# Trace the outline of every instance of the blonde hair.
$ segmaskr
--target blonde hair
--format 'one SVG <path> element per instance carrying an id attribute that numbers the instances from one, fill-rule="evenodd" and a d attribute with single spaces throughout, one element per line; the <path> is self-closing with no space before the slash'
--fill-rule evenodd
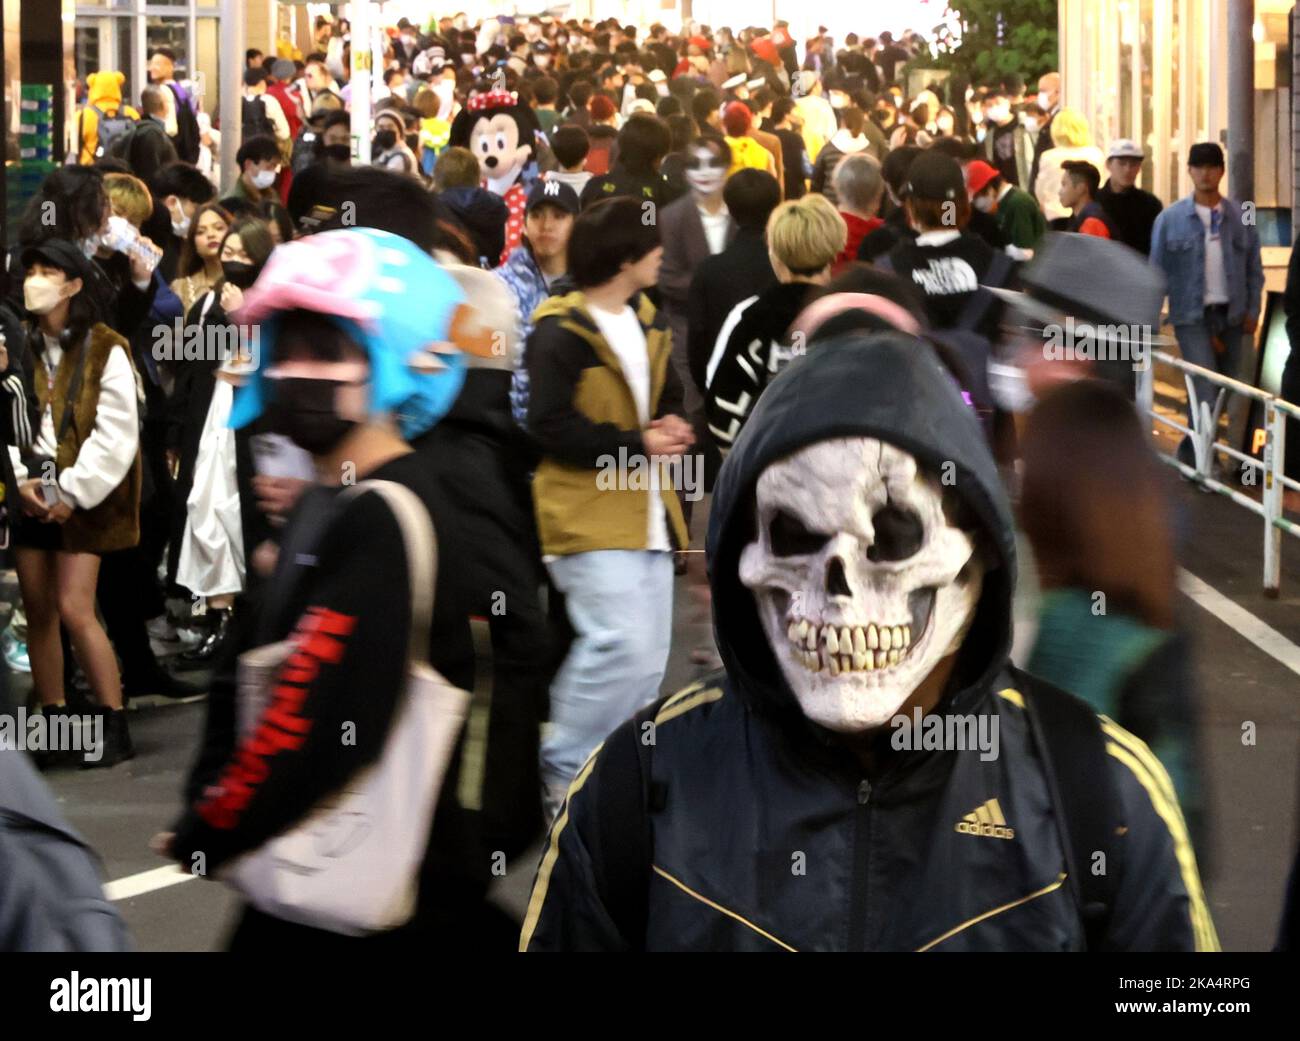
<path id="1" fill-rule="evenodd" d="M 153 214 L 153 201 L 150 191 L 144 182 L 135 176 L 124 173 L 113 172 L 104 175 L 104 188 L 114 214 L 124 218 L 138 229 Z"/>
<path id="2" fill-rule="evenodd" d="M 1058 147 L 1085 147 L 1093 144 L 1090 128 L 1086 118 L 1077 110 L 1070 108 L 1063 108 L 1057 114 L 1051 123 L 1051 137 L 1054 145 Z"/>
<path id="3" fill-rule="evenodd" d="M 814 193 L 778 206 L 770 216 L 766 229 L 767 241 L 772 254 L 795 275 L 813 275 L 823 270 L 843 250 L 847 240 L 847 227 L 845 221 L 825 196 Z"/>

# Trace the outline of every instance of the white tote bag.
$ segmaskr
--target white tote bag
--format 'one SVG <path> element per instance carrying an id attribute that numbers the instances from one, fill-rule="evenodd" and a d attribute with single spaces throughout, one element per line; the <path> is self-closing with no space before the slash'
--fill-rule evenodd
<path id="1" fill-rule="evenodd" d="M 206 597 L 242 592 L 245 582 L 245 554 L 241 516 L 241 500 L 236 474 L 236 433 L 228 424 L 234 388 L 225 380 L 217 379 L 200 437 L 191 490 L 186 505 L 187 515 L 178 561 L 176 582 L 195 594 Z"/>
<path id="2" fill-rule="evenodd" d="M 257 909 L 282 919 L 351 936 L 395 928 L 409 921 L 415 911 L 419 869 L 426 851 L 436 803 L 453 751 L 468 712 L 470 693 L 450 685 L 427 660 L 437 562 L 434 529 L 423 502 L 410 490 L 393 482 L 368 480 L 343 493 L 348 496 L 372 489 L 385 499 L 402 528 L 412 587 L 411 632 L 404 693 L 379 760 L 353 777 L 342 790 L 321 801 L 302 821 L 232 863 L 221 875 Z M 249 651 L 239 658 L 238 715 L 241 741 L 253 729 L 273 697 L 275 679 L 294 646 L 289 639 Z"/>

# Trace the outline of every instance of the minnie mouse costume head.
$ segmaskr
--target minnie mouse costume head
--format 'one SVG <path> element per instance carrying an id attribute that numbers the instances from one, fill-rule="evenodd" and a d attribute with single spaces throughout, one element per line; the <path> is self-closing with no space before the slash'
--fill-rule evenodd
<path id="1" fill-rule="evenodd" d="M 506 200 L 509 210 L 504 249 L 500 257 L 501 264 L 522 241 L 526 190 L 523 180 L 524 171 L 535 153 L 535 135 L 541 132 L 532 109 L 519 103 L 518 94 L 496 89 L 471 97 L 452 123 L 449 139 L 449 145 L 468 148 L 479 161 L 485 186 Z"/>
<path id="2" fill-rule="evenodd" d="M 519 103 L 517 94 L 499 89 L 471 97 L 452 123 L 449 145 L 469 148 L 478 159 L 487 188 L 503 196 L 518 180 L 534 153 L 534 136 L 540 129 L 532 109 Z"/>

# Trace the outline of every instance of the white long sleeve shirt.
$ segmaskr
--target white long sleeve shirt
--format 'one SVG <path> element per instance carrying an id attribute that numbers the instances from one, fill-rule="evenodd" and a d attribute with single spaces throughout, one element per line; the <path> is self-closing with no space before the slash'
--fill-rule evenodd
<path id="1" fill-rule="evenodd" d="M 139 438 L 137 386 L 133 367 L 123 347 L 115 346 L 111 350 L 102 375 L 93 429 L 82 445 L 75 463 L 57 476 L 60 495 L 78 509 L 88 510 L 98 506 L 125 478 L 137 454 Z M 57 454 L 56 423 L 51 402 L 45 408 L 33 447 L 33 453 L 53 459 Z M 56 338 L 45 336 L 44 341 L 44 362 L 48 373 L 56 373 L 63 354 L 62 346 Z M 29 476 L 15 446 L 10 451 L 16 481 L 21 482 Z"/>

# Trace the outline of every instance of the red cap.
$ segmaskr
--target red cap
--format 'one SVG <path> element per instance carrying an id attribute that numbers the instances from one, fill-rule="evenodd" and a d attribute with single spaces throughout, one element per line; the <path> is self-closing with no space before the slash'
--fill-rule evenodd
<path id="1" fill-rule="evenodd" d="M 760 37 L 751 43 L 751 50 L 755 56 L 774 65 L 781 64 L 776 45 L 770 38 Z"/>
<path id="2" fill-rule="evenodd" d="M 727 135 L 733 137 L 741 137 L 746 135 L 752 125 L 752 114 L 749 108 L 743 102 L 733 101 L 725 106 L 722 116 L 724 129 Z"/>
<path id="3" fill-rule="evenodd" d="M 995 178 L 1000 176 L 999 171 L 982 160 L 973 160 L 966 168 L 965 177 L 968 190 L 971 196 L 978 194 Z"/>
<path id="4" fill-rule="evenodd" d="M 607 120 L 617 112 L 616 106 L 608 97 L 602 94 L 597 94 L 590 99 L 588 106 L 591 117 L 597 120 Z"/>
<path id="5" fill-rule="evenodd" d="M 693 45 L 702 50 L 708 52 L 711 48 L 711 42 L 705 37 L 700 35 L 696 35 L 689 38 L 688 44 Z"/>

